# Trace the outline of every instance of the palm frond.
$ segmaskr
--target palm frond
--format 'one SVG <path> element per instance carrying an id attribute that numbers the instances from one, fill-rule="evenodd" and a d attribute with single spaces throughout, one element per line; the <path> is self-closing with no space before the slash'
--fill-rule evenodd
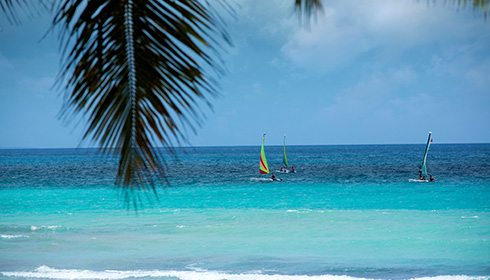
<path id="1" fill-rule="evenodd" d="M 452 2 L 457 4 L 458 6 L 463 8 L 471 5 L 475 11 L 478 11 L 482 12 L 485 18 L 486 19 L 490 10 L 490 0 L 452 0 Z"/>
<path id="2" fill-rule="evenodd" d="M 185 127 L 193 129 L 200 124 L 202 112 L 199 107 L 202 101 L 209 104 L 207 99 L 217 93 L 216 80 L 224 70 L 216 58 L 222 45 L 230 43 L 222 26 L 210 14 L 211 8 L 203 5 L 200 1 L 118 0 L 92 1 L 72 0 L 61 3 L 52 25 L 60 27 L 60 37 L 63 43 L 64 65 L 57 82 L 66 92 L 65 104 L 62 116 L 68 119 L 79 112 L 88 115 L 88 125 L 83 139 L 90 138 L 98 142 L 103 152 L 119 155 L 119 165 L 116 183 L 131 194 L 135 190 L 144 190 L 149 187 L 155 190 L 154 178 L 165 178 L 163 157 L 156 147 L 162 146 L 173 152 L 172 146 L 186 140 Z"/>
<path id="3" fill-rule="evenodd" d="M 0 3 L 0 8 L 2 11 L 6 16 L 7 20 L 11 23 L 19 24 L 20 22 L 17 15 L 16 8 L 25 6 L 25 0 L 1 0 Z"/>
<path id="4" fill-rule="evenodd" d="M 315 19 L 318 12 L 322 12 L 323 10 L 322 0 L 295 0 L 295 11 L 306 26 L 309 26 L 310 21 L 312 18 L 313 15 Z"/>
<path id="5" fill-rule="evenodd" d="M 26 0 L 0 0 L 0 9 L 6 17 L 10 24 L 15 24 L 19 25 L 21 22 L 19 14 L 19 9 L 24 14 L 28 16 L 33 16 L 35 13 L 39 14 L 48 10 L 53 5 L 47 0 L 30 1 Z"/>

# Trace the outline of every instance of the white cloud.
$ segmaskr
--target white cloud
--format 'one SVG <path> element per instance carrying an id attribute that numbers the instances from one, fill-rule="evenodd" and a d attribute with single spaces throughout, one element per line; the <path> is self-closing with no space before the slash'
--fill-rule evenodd
<path id="1" fill-rule="evenodd" d="M 375 59 L 378 63 L 391 63 L 411 49 L 430 46 L 439 46 L 460 41 L 467 36 L 462 30 L 466 30 L 469 23 L 464 21 L 464 17 L 449 9 L 442 7 L 432 7 L 423 2 L 416 2 L 411 0 L 403 1 L 363 0 L 365 1 L 349 1 L 329 2 L 325 4 L 325 15 L 319 18 L 318 22 L 312 25 L 311 30 L 298 29 L 290 36 L 290 40 L 281 48 L 286 59 L 303 68 L 319 71 L 327 71 L 347 66 L 363 56 L 368 56 Z"/>

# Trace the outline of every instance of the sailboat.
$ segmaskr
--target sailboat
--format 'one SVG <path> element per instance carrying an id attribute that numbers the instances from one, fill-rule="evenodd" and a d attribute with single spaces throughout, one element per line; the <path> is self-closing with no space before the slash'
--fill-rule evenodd
<path id="1" fill-rule="evenodd" d="M 266 135 L 264 132 L 263 137 L 263 139 L 261 148 L 260 159 L 260 174 L 269 174 L 269 169 L 265 155 L 264 147 L 265 135 Z"/>
<path id="2" fill-rule="evenodd" d="M 430 130 L 429 133 L 427 141 L 424 155 L 423 159 L 423 163 L 421 168 L 419 168 L 419 178 L 417 179 L 409 179 L 410 182 L 429 182 L 428 177 L 427 168 L 426 164 L 428 152 L 429 150 L 430 144 L 432 141 L 431 134 Z M 423 175 L 422 173 L 423 170 Z"/>
<path id="3" fill-rule="evenodd" d="M 283 154 L 283 163 L 282 167 L 279 171 L 279 172 L 284 173 L 296 173 L 296 171 L 295 171 L 293 166 L 291 170 L 290 171 L 286 155 L 286 148 L 285 144 L 286 134 L 284 134 Z"/>
<path id="4" fill-rule="evenodd" d="M 266 133 L 263 134 L 263 139 L 261 148 L 260 159 L 260 174 L 269 174 L 270 172 L 265 155 L 264 145 L 265 137 Z M 279 181 L 282 179 L 274 178 L 276 177 L 272 174 L 271 178 L 266 179 L 266 181 Z"/>

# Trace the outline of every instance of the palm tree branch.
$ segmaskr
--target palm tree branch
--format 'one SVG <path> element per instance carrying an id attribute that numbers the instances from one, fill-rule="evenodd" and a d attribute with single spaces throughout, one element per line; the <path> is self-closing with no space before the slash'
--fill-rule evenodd
<path id="1" fill-rule="evenodd" d="M 215 53 L 218 37 L 224 37 L 205 6 L 196 1 L 176 1 L 138 0 L 118 1 L 114 0 L 88 1 L 84 7 L 80 6 L 81 1 L 71 0 L 60 5 L 58 14 L 53 23 L 61 29 L 60 38 L 65 41 L 62 47 L 64 55 L 63 69 L 58 79 L 59 85 L 63 84 L 66 91 L 66 105 L 62 115 L 66 117 L 82 112 L 88 114 L 88 125 L 83 138 L 98 141 L 103 152 L 117 153 L 120 159 L 116 182 L 124 189 L 132 190 L 145 189 L 148 185 L 154 189 L 154 172 L 163 177 L 164 158 L 153 148 L 162 144 L 170 150 L 174 141 L 179 143 L 186 138 L 181 126 L 193 128 L 200 123 L 199 104 L 217 92 L 214 81 L 222 71 L 221 65 L 215 62 Z M 204 69 L 214 69 L 214 75 Z M 76 41 L 67 40 L 74 36 Z"/>

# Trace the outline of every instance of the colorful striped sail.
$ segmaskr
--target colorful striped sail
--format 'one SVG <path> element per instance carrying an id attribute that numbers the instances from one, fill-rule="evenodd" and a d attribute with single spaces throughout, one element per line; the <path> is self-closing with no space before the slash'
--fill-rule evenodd
<path id="1" fill-rule="evenodd" d="M 429 134 L 428 138 L 424 155 L 423 162 L 423 167 L 422 167 L 424 171 L 425 175 L 426 179 L 427 178 L 427 174 L 426 161 L 429 148 L 430 144 L 432 141 L 431 136 L 431 132 L 429 132 Z"/>
<path id="2" fill-rule="evenodd" d="M 289 169 L 288 163 L 286 155 L 285 141 L 286 135 L 284 135 L 284 141 L 283 156 L 283 166 L 287 169 Z"/>
<path id="3" fill-rule="evenodd" d="M 264 146 L 265 137 L 265 133 L 264 132 L 263 138 L 261 150 L 260 157 L 260 174 L 268 174 L 269 172 L 269 170 L 267 162 L 265 155 Z"/>

